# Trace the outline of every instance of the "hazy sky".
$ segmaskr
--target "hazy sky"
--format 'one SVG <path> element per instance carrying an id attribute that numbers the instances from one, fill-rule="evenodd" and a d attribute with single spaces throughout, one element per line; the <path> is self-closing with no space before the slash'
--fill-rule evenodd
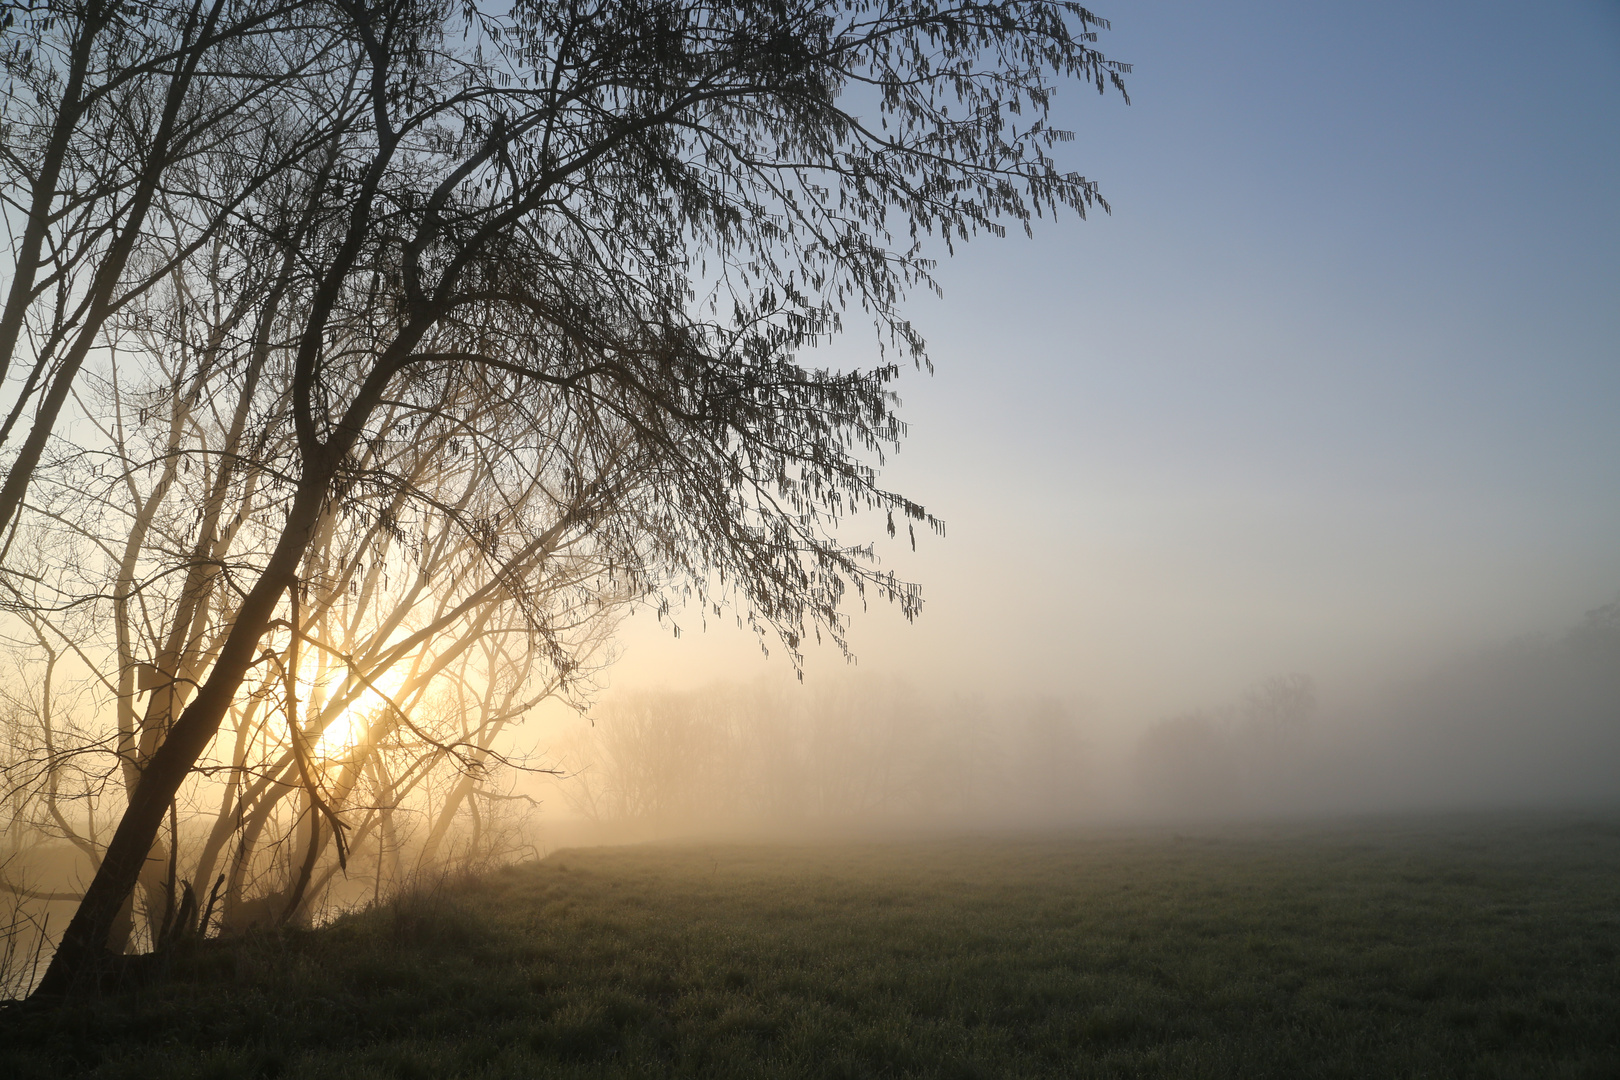
<path id="1" fill-rule="evenodd" d="M 1134 64 L 1131 105 L 1076 89 L 1060 98 L 1059 122 L 1077 133 L 1064 162 L 1100 182 L 1114 212 L 971 245 L 940 270 L 946 300 L 917 296 L 911 306 L 939 366 L 934 378 L 908 373 L 900 385 L 913 435 L 885 478 L 947 519 L 948 535 L 918 553 L 879 546 L 892 567 L 923 584 L 928 607 L 915 627 L 875 607 L 851 631 L 863 668 L 937 687 L 1061 694 L 1113 715 L 1149 715 L 1226 699 L 1252 679 L 1287 669 L 1311 672 L 1328 688 L 1525 632 L 1557 630 L 1620 592 L 1620 10 L 1613 1 L 1332 3 L 1099 0 L 1105 53 Z M 689 614 L 678 642 L 638 616 L 611 684 L 677 686 L 791 670 L 724 626 L 701 633 Z M 806 678 L 835 675 L 839 662 L 812 655 Z M 837 355 L 859 361 L 866 339 L 852 334 Z"/>

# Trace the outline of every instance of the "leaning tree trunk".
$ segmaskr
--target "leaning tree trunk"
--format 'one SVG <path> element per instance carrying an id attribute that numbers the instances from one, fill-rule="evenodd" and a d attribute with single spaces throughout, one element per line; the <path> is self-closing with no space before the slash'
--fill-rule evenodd
<path id="1" fill-rule="evenodd" d="M 318 513 L 326 485 L 325 469 L 307 474 L 294 499 L 285 528 L 261 577 L 247 596 L 208 679 L 144 767 L 106 852 L 35 993 L 41 996 L 61 996 L 94 989 L 112 965 L 106 942 L 119 912 L 134 887 L 172 801 L 191 770 L 214 737 L 254 659 L 257 646 L 269 626 L 282 593 L 295 583 L 296 571 Z"/>
<path id="2" fill-rule="evenodd" d="M 250 668 L 283 592 L 296 586 L 298 566 L 310 544 L 337 465 L 351 449 L 362 425 L 376 407 L 397 363 L 413 349 L 434 319 L 414 321 L 400 332 L 358 391 L 327 443 L 317 437 L 312 400 L 315 364 L 343 283 L 359 255 L 378 183 L 398 141 L 397 133 L 383 140 L 352 211 L 347 236 L 315 296 L 298 349 L 292 386 L 294 422 L 305 468 L 276 546 L 262 574 L 238 609 L 237 617 L 207 679 L 148 761 L 104 856 L 35 994 L 58 997 L 95 988 L 110 965 L 105 941 L 121 906 L 132 890 L 172 800 L 216 734 Z"/>

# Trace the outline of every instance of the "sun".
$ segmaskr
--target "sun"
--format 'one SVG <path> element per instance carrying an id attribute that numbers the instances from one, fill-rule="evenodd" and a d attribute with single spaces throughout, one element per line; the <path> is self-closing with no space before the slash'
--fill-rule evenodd
<path id="1" fill-rule="evenodd" d="M 372 725 L 391 700 L 397 703 L 398 695 L 406 680 L 406 673 L 401 667 L 394 667 L 372 677 L 371 686 L 363 690 L 324 730 L 316 740 L 312 749 L 319 757 L 329 760 L 341 760 L 351 750 L 365 740 Z"/>

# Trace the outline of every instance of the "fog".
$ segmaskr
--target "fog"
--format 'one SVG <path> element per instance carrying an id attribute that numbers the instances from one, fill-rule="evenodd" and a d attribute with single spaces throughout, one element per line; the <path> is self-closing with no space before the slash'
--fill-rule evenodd
<path id="1" fill-rule="evenodd" d="M 566 715 L 525 735 L 575 778 L 535 787 L 543 827 L 562 838 L 577 820 L 639 821 L 647 830 L 831 819 L 949 823 L 1177 820 L 1613 803 L 1620 795 L 1620 678 L 1613 601 L 1620 586 L 1619 308 L 1620 136 L 1611 105 L 1620 89 L 1614 6 L 1571 0 L 1528 22 L 1507 5 L 1373 5 L 1367 33 L 1346 33 L 1341 11 L 1258 0 L 1223 6 L 1141 0 L 1110 11 L 1118 54 L 1136 61 L 1131 105 L 1060 96 L 1055 115 L 1077 133 L 1075 158 L 1109 193 L 1111 214 L 961 251 L 938 268 L 943 299 L 919 293 L 908 309 L 929 337 L 937 372 L 901 378 L 908 438 L 881 475 L 946 520 L 946 536 L 885 540 L 881 521 L 850 520 L 849 544 L 874 543 L 883 567 L 922 587 L 923 613 L 913 625 L 879 603 L 848 605 L 855 666 L 831 650 L 805 649 L 802 685 L 787 657 L 701 610 L 629 619 L 590 721 Z M 623 791 L 661 718 L 719 750 L 655 810 Z M 1542 74 L 1529 82 L 1503 75 L 1500 27 L 1511 25 L 1515 49 Z M 1282 685 L 1309 688 L 1284 721 L 1263 703 Z"/>
<path id="2" fill-rule="evenodd" d="M 1022 696 L 987 685 L 978 692 L 939 692 L 903 679 L 850 671 L 797 681 L 764 676 L 682 689 L 631 688 L 606 693 L 588 717 L 559 721 L 543 737 L 557 776 L 545 784 L 540 826 L 556 842 L 631 840 L 717 831 L 762 834 L 816 828 L 1051 828 L 1127 822 L 1201 822 L 1448 810 L 1609 808 L 1620 801 L 1620 603 L 1594 609 L 1563 633 L 1519 638 L 1362 683 L 1325 689 L 1308 673 L 1285 672 L 1256 681 L 1228 697 L 1165 715 L 1107 715 L 1082 700 Z"/>

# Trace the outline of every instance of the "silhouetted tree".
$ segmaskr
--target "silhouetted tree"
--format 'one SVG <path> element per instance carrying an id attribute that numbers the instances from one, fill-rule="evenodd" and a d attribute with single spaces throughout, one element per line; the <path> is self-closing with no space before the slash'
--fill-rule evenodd
<path id="1" fill-rule="evenodd" d="M 226 226 L 261 187 L 299 162 L 331 133 L 316 125 L 286 125 L 286 116 L 323 116 L 321 89 L 343 56 L 318 16 L 323 6 L 298 0 L 13 0 L 0 6 L 4 37 L 0 50 L 0 191 L 13 232 L 10 276 L 0 317 L 0 380 L 20 361 L 27 373 L 0 426 L 0 449 L 25 430 L 0 483 L 0 532 L 13 523 L 81 371 L 94 350 L 104 346 L 107 321 L 166 277 Z"/>
<path id="2" fill-rule="evenodd" d="M 907 287 L 930 284 L 927 238 L 942 244 L 1100 202 L 1092 182 L 1057 168 L 1048 150 L 1067 135 L 1044 123 L 1057 79 L 1119 86 L 1120 67 L 1092 49 L 1098 19 L 1074 3 L 1000 2 L 516 3 L 507 15 L 432 0 L 338 0 L 287 6 L 292 26 L 250 39 L 271 54 L 284 35 L 317 50 L 322 62 L 298 71 L 302 110 L 236 109 L 276 132 L 275 145 L 311 148 L 238 192 L 180 251 L 184 265 L 153 261 L 135 272 L 212 282 L 202 304 L 231 309 L 203 344 L 180 330 L 147 351 L 187 357 L 189 375 L 152 382 L 154 401 L 120 424 L 172 425 L 175 402 L 227 384 L 236 403 L 216 428 L 251 435 L 220 456 L 217 439 L 174 448 L 164 462 L 216 455 L 215 487 L 257 486 L 256 543 L 222 561 L 214 546 L 235 522 L 206 502 L 175 564 L 183 579 L 223 575 L 229 587 L 178 596 L 208 627 L 206 648 L 176 629 L 187 666 L 152 676 L 162 718 L 134 748 L 129 802 L 39 991 L 64 994 L 94 981 L 115 923 L 184 784 L 232 714 L 279 691 L 295 769 L 307 769 L 299 700 L 303 650 L 336 651 L 312 620 L 342 575 L 322 569 L 364 546 L 323 548 L 335 520 L 419 543 L 401 523 L 431 508 L 466 540 L 464 569 L 443 584 L 459 617 L 498 596 L 569 672 L 568 642 L 547 634 L 556 552 L 584 545 L 592 572 L 573 583 L 584 599 L 680 587 L 705 607 L 729 599 L 751 627 L 777 633 L 791 652 L 812 632 L 843 644 L 840 604 L 849 589 L 873 590 L 914 616 L 920 597 L 835 535 L 837 522 L 855 508 L 938 527 L 921 506 L 879 485 L 873 461 L 902 436 L 890 388 L 898 359 L 855 373 L 812 368 L 797 358 L 857 309 L 881 327 L 884 348 L 924 364 L 923 342 L 898 309 Z M 438 480 L 463 453 L 480 462 L 470 503 L 450 502 Z M 309 852 L 323 818 L 341 827 L 315 783 L 306 783 Z M 120 356 L 107 377 L 125 379 L 136 360 Z M 252 137 L 221 126 L 224 146 Z"/>

